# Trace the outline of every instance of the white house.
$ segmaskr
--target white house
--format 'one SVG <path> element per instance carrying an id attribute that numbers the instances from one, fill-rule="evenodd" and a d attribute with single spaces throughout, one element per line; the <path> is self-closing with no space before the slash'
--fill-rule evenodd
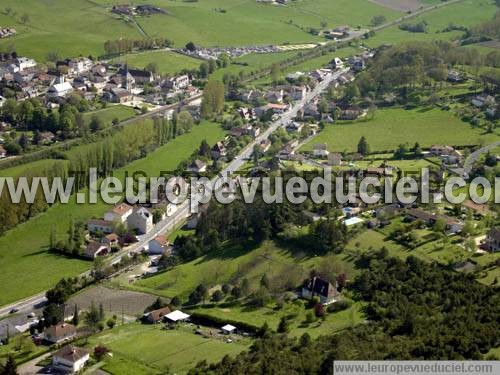
<path id="1" fill-rule="evenodd" d="M 100 232 L 107 234 L 113 233 L 114 229 L 114 224 L 113 222 L 99 219 L 92 219 L 87 222 L 87 227 L 89 231 L 93 233 Z"/>
<path id="2" fill-rule="evenodd" d="M 197 159 L 193 161 L 187 169 L 188 172 L 197 173 L 202 173 L 206 172 L 207 168 L 207 164 L 204 162 L 200 160 Z"/>
<path id="3" fill-rule="evenodd" d="M 85 349 L 77 347 L 71 345 L 67 345 L 55 353 L 54 354 L 52 360 L 52 366 L 59 371 L 72 374 L 81 371 L 84 367 L 90 357 L 89 352 Z"/>
<path id="4" fill-rule="evenodd" d="M 328 157 L 329 153 L 328 148 L 327 150 L 327 145 L 326 143 L 322 143 L 320 144 L 315 144 L 313 148 L 313 156 L 321 158 Z"/>
<path id="5" fill-rule="evenodd" d="M 0 145 L 0 159 L 5 158 L 7 156 L 7 152 L 6 151 L 2 145 Z"/>
<path id="6" fill-rule="evenodd" d="M 228 324 L 227 324 L 220 328 L 224 334 L 230 334 L 235 332 L 236 328 L 235 326 Z"/>
<path id="7" fill-rule="evenodd" d="M 71 93 L 73 89 L 72 85 L 68 82 L 63 82 L 61 83 L 55 84 L 48 89 L 47 94 L 50 97 L 55 98 L 64 97 Z"/>
<path id="8" fill-rule="evenodd" d="M 4 97 L 0 95 L 0 108 L 3 106 L 6 100 L 6 98 L 4 98 Z"/>
<path id="9" fill-rule="evenodd" d="M 110 245 L 107 243 L 90 242 L 87 246 L 85 250 L 85 256 L 90 259 L 94 259 L 101 256 L 105 256 L 109 254 L 111 249 L 110 250 Z"/>
<path id="10" fill-rule="evenodd" d="M 127 227 L 132 230 L 137 230 L 141 234 L 145 234 L 149 232 L 153 229 L 153 215 L 146 208 L 142 207 L 132 213 L 127 219 Z"/>
<path id="11" fill-rule="evenodd" d="M 150 240 L 148 244 L 148 250 L 150 255 L 162 255 L 169 250 L 170 250 L 168 244 L 168 239 L 166 236 L 162 235 L 157 235 L 154 239 Z"/>
<path id="12" fill-rule="evenodd" d="M 36 67 L 37 64 L 35 60 L 25 57 L 20 57 L 16 59 L 16 65 L 19 69 L 19 71 L 24 71 L 22 70 L 30 69 Z"/>
<path id="13" fill-rule="evenodd" d="M 78 74 L 90 71 L 93 65 L 93 61 L 88 58 L 84 57 L 83 58 L 71 59 L 68 63 L 69 73 L 72 74 Z"/>
<path id="14" fill-rule="evenodd" d="M 118 205 L 117 205 L 110 210 L 104 214 L 104 220 L 107 221 L 114 222 L 125 223 L 127 219 L 133 212 L 133 207 L 129 205 L 126 203 L 122 203 Z"/>

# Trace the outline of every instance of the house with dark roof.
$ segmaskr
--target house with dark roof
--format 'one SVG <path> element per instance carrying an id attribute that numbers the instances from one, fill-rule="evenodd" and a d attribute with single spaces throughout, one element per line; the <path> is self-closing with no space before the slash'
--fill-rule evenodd
<path id="1" fill-rule="evenodd" d="M 223 143 L 219 141 L 213 146 L 211 150 L 211 154 L 214 159 L 218 159 L 226 156 L 227 154 L 227 150 L 224 144 L 225 143 Z"/>
<path id="2" fill-rule="evenodd" d="M 105 256 L 109 254 L 111 250 L 109 243 L 90 242 L 87 246 L 84 253 L 86 257 L 90 259 L 94 259 L 100 256 Z"/>
<path id="3" fill-rule="evenodd" d="M 316 296 L 320 298 L 320 303 L 325 304 L 329 304 L 335 302 L 339 294 L 337 287 L 332 285 L 331 283 L 320 278 L 315 276 L 304 283 L 301 293 L 302 297 L 309 300 Z"/>
<path id="4" fill-rule="evenodd" d="M 153 73 L 151 71 L 136 69 L 128 69 L 128 73 L 134 78 L 135 83 L 141 85 L 154 82 L 155 78 Z M 127 75 L 127 70 L 123 69 L 120 69 L 117 73 L 123 76 Z"/>
<path id="5" fill-rule="evenodd" d="M 485 242 L 485 248 L 490 251 L 495 252 L 496 252 L 500 251 L 500 228 L 498 227 L 493 227 L 488 233 Z"/>
<path id="6" fill-rule="evenodd" d="M 169 307 L 164 307 L 159 309 L 151 311 L 145 315 L 146 321 L 153 324 L 163 321 L 164 317 L 172 311 Z"/>
<path id="7" fill-rule="evenodd" d="M 71 374 L 76 373 L 82 370 L 90 358 L 90 354 L 88 350 L 71 345 L 67 345 L 55 352 L 52 358 L 52 367 L 59 372 L 67 374 Z"/>
<path id="8" fill-rule="evenodd" d="M 87 222 L 87 227 L 88 231 L 92 233 L 101 232 L 107 234 L 113 233 L 115 224 L 113 222 L 100 219 L 92 219 Z"/>
<path id="9" fill-rule="evenodd" d="M 59 343 L 66 341 L 71 340 L 76 336 L 76 329 L 73 325 L 65 323 L 59 323 L 49 327 L 44 330 L 44 339 L 49 342 L 54 344 Z"/>

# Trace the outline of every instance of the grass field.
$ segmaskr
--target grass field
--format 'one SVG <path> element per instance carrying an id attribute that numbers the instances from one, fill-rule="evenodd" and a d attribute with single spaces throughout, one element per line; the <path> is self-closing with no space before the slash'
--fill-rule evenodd
<path id="1" fill-rule="evenodd" d="M 48 170 L 52 170 L 54 165 L 59 164 L 64 164 L 68 162 L 65 160 L 61 160 L 43 159 L 37 161 L 25 164 L 20 165 L 13 167 L 0 170 L 0 177 L 8 177 L 27 176 L 37 174 L 35 175 L 41 176 L 48 175 L 43 171 Z"/>
<path id="2" fill-rule="evenodd" d="M 285 78 L 286 74 L 297 72 L 307 72 L 312 71 L 319 68 L 324 67 L 330 63 L 335 57 L 345 58 L 353 55 L 360 52 L 360 50 L 356 48 L 352 47 L 347 47 L 336 50 L 338 51 L 325 54 L 305 61 L 296 65 L 291 66 L 281 71 L 279 75 L 280 78 Z M 258 84 L 268 84 L 273 81 L 269 75 L 265 77 L 252 82 Z"/>
<path id="3" fill-rule="evenodd" d="M 129 66 L 136 68 L 143 69 L 150 63 L 156 63 L 158 67 L 158 73 L 165 75 L 174 75 L 180 72 L 184 69 L 198 69 L 202 61 L 198 59 L 183 55 L 178 53 L 167 51 L 148 51 L 150 52 L 145 52 L 127 55 L 126 60 Z M 112 60 L 112 62 L 124 62 L 126 57 L 120 57 Z"/>
<path id="4" fill-rule="evenodd" d="M 160 325 L 141 325 L 135 323 L 118 327 L 90 339 L 89 347 L 102 344 L 111 349 L 114 357 L 106 359 L 103 369 L 112 374 L 125 374 L 143 375 L 174 373 L 186 373 L 190 368 L 194 367 L 199 360 L 205 359 L 210 363 L 216 362 L 226 355 L 234 356 L 249 347 L 250 343 L 248 339 L 234 341 L 228 344 L 220 338 L 205 338 L 199 335 L 195 335 L 193 331 L 194 326 L 181 326 L 174 330 L 162 330 Z"/>
<path id="5" fill-rule="evenodd" d="M 98 116 L 106 125 L 110 125 L 115 118 L 121 121 L 128 119 L 132 117 L 136 114 L 135 110 L 133 108 L 121 105 L 113 105 L 96 111 L 90 112 L 85 113 L 84 116 L 85 120 L 90 121 L 93 115 Z"/>
<path id="6" fill-rule="evenodd" d="M 206 46 L 233 45 L 240 45 L 298 43 L 324 40 L 320 37 L 312 35 L 307 32 L 309 28 L 320 28 L 321 21 L 326 21 L 330 27 L 346 24 L 354 26 L 361 25 L 368 25 L 374 15 L 383 14 L 389 19 L 397 17 L 400 13 L 372 3 L 367 0 L 303 0 L 290 3 L 286 6 L 279 6 L 244 0 L 234 0 L 229 3 L 223 0 L 208 0 L 201 2 L 178 2 L 167 4 L 161 1 L 157 0 L 152 3 L 165 7 L 172 15 L 167 16 L 150 17 L 138 21 L 148 34 L 167 35 L 176 42 L 176 46 L 181 46 L 190 41 Z M 225 12 L 217 11 L 224 8 Z"/>
<path id="7" fill-rule="evenodd" d="M 0 239 L 0 306 L 8 303 L 34 294 L 50 287 L 62 277 L 75 276 L 91 266 L 89 262 L 62 257 L 47 252 L 47 248 L 51 226 L 55 223 L 59 238 L 64 237 L 70 217 L 83 220 L 93 217 L 100 217 L 108 207 L 102 203 L 82 205 L 77 205 L 73 196 L 68 204 L 60 204 L 52 207 L 44 213 L 9 231 Z M 176 168 L 179 162 L 190 156 L 194 149 L 199 146 L 201 140 L 206 139 L 209 143 L 213 143 L 222 138 L 224 133 L 220 127 L 211 123 L 205 122 L 193 128 L 191 133 L 181 136 L 142 159 L 138 160 L 123 168 L 116 171 L 115 176 L 122 178 L 126 171 L 131 172 L 139 170 L 145 171 L 149 176 L 157 175 L 161 170 L 172 170 Z M 18 279 L 19 274 L 23 274 L 23 282 L 19 284 Z"/>
<path id="8" fill-rule="evenodd" d="M 0 26 L 14 26 L 18 32 L 17 36 L 0 41 L 0 47 L 11 43 L 15 45 L 19 54 L 28 55 L 42 61 L 46 59 L 48 52 L 57 52 L 63 57 L 85 55 L 99 55 L 104 52 L 103 47 L 105 41 L 109 39 L 116 39 L 121 36 L 139 39 L 141 35 L 134 26 L 127 24 L 113 16 L 108 10 L 98 6 L 87 0 L 68 0 L 62 1 L 46 0 L 42 1 L 36 0 L 3 0 L 1 5 Z M 30 19 L 28 23 L 22 24 L 19 18 L 26 13 Z M 6 15 L 4 11 L 8 7 L 12 9 L 10 15 Z"/>
<path id="9" fill-rule="evenodd" d="M 329 151 L 345 152 L 356 151 L 358 142 L 361 137 L 365 136 L 370 146 L 372 152 L 378 151 L 395 150 L 399 144 L 407 143 L 411 146 L 418 141 L 422 147 L 428 147 L 434 144 L 446 144 L 455 146 L 477 144 L 483 141 L 487 144 L 499 140 L 499 133 L 485 134 L 481 128 L 472 128 L 471 125 L 463 122 L 451 113 L 435 109 L 416 109 L 412 110 L 396 109 L 380 109 L 375 112 L 374 118 L 369 120 L 350 123 L 343 123 L 327 125 L 321 133 L 307 144 L 301 150 L 310 151 L 316 143 L 327 143 Z"/>
<path id="10" fill-rule="evenodd" d="M 320 320 L 310 323 L 305 322 L 307 313 L 312 311 L 312 308 L 302 305 L 298 306 L 291 302 L 284 304 L 283 308 L 279 309 L 273 305 L 262 308 L 252 308 L 245 306 L 230 307 L 218 308 L 220 307 L 196 309 L 198 312 L 219 318 L 225 318 L 232 321 L 242 322 L 256 326 L 262 326 L 266 321 L 271 329 L 276 330 L 281 318 L 287 316 L 293 316 L 289 325 L 289 335 L 299 337 L 307 332 L 313 338 L 323 335 L 340 332 L 342 330 L 355 325 L 363 321 L 362 304 L 358 302 L 354 303 L 350 308 L 339 312 L 326 314 L 325 320 Z"/>
<path id="11" fill-rule="evenodd" d="M 367 40 L 365 44 L 371 47 L 375 47 L 385 43 L 394 44 L 415 40 L 427 41 L 436 40 L 450 40 L 455 39 L 464 33 L 460 31 L 440 32 L 451 23 L 455 25 L 469 27 L 490 19 L 494 16 L 496 9 L 493 1 L 487 0 L 465 0 L 461 2 L 447 6 L 443 8 L 411 19 L 407 22 L 414 24 L 424 20 L 428 22 L 428 31 L 425 33 L 413 33 L 402 30 L 397 26 L 390 27 L 379 32 L 373 37 Z"/>
<path id="12" fill-rule="evenodd" d="M 130 286 L 135 290 L 148 292 L 169 297 L 179 296 L 187 297 L 194 288 L 201 283 L 208 285 L 215 285 L 245 277 L 250 281 L 251 285 L 256 286 L 264 273 L 275 275 L 287 271 L 288 267 L 292 267 L 302 282 L 302 276 L 306 277 L 318 259 L 306 257 L 305 254 L 294 254 L 278 247 L 273 242 L 267 242 L 258 248 L 243 246 L 225 247 L 202 258 L 178 266 L 166 272 L 141 280 Z M 122 287 L 128 287 L 125 283 Z"/>
<path id="13" fill-rule="evenodd" d="M 174 41 L 177 48 L 183 46 L 189 41 L 205 46 L 297 43 L 325 40 L 308 32 L 310 28 L 320 28 L 321 22 L 326 21 L 330 27 L 346 24 L 367 26 L 375 15 L 384 15 L 390 20 L 402 14 L 365 0 L 304 0 L 293 2 L 286 6 L 278 6 L 243 0 L 234 0 L 229 3 L 223 0 L 206 0 L 198 2 L 167 2 L 163 0 L 155 0 L 150 2 L 166 9 L 168 14 L 136 18 L 137 22 L 148 36 L 164 36 Z M 0 18 L 0 26 L 14 26 L 18 31 L 18 35 L 1 42 L 0 46 L 12 43 L 16 46 L 19 53 L 29 55 L 44 61 L 49 51 L 54 51 L 63 56 L 99 55 L 104 52 L 103 45 L 106 40 L 126 37 L 138 39 L 143 37 L 138 27 L 132 22 L 126 22 L 110 12 L 111 1 L 107 0 L 88 1 L 84 0 L 67 0 L 63 1 L 47 0 L 42 1 L 34 0 L 3 0 Z M 28 15 L 29 21 L 23 24 L 20 19 L 24 13 Z M 4 10 L 8 8 L 13 9 L 8 15 Z"/>

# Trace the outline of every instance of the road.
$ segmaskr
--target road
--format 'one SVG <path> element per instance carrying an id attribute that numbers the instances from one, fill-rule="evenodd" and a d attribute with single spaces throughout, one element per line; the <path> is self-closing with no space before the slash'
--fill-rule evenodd
<path id="1" fill-rule="evenodd" d="M 479 159 L 482 155 L 487 153 L 493 149 L 500 146 L 500 141 L 480 148 L 469 155 L 465 160 L 462 168 L 452 168 L 451 171 L 462 177 L 468 178 L 471 172 L 474 165 Z"/>
<path id="2" fill-rule="evenodd" d="M 311 101 L 327 88 L 330 83 L 349 70 L 347 67 L 334 73 L 329 75 L 304 97 L 301 101 L 296 103 L 276 121 L 271 124 L 262 134 L 257 137 L 240 152 L 241 153 L 221 171 L 222 175 L 232 174 L 242 167 L 246 161 L 251 157 L 254 146 L 266 139 L 280 127 L 284 126 L 296 116 L 299 110 Z M 110 264 L 115 262 L 127 253 L 131 254 L 139 252 L 146 247 L 149 241 L 154 238 L 160 233 L 165 233 L 174 229 L 190 215 L 189 201 L 185 201 L 184 203 L 180 204 L 175 212 L 170 216 L 155 225 L 155 229 L 145 235 L 139 237 L 139 241 L 109 259 Z M 0 308 L 0 317 L 6 316 L 14 308 L 19 310 L 19 315 L 26 314 L 35 310 L 46 302 L 44 291 L 34 296 Z M 156 114 L 169 108 L 163 108 L 160 110 L 155 110 Z M 151 116 L 151 112 L 144 116 Z M 138 119 L 134 118 L 135 122 Z M 2 323 L 0 320 L 0 327 Z"/>

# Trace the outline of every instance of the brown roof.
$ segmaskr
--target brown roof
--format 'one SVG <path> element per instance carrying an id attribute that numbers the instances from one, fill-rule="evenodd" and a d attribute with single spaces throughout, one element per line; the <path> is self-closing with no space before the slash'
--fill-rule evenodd
<path id="1" fill-rule="evenodd" d="M 95 242 L 91 242 L 87 245 L 85 253 L 88 255 L 96 256 L 95 255 L 96 253 L 104 247 L 107 249 L 108 249 L 108 245 L 106 244 Z"/>
<path id="2" fill-rule="evenodd" d="M 119 237 L 117 234 L 113 233 L 107 235 L 104 237 L 110 241 L 118 241 Z"/>
<path id="3" fill-rule="evenodd" d="M 92 219 L 87 222 L 89 224 L 91 224 L 104 227 L 108 227 L 112 228 L 114 225 L 114 223 L 113 222 L 100 219 Z"/>
<path id="4" fill-rule="evenodd" d="M 157 321 L 161 320 L 163 317 L 164 316 L 170 313 L 171 311 L 169 307 L 165 307 L 163 308 L 151 311 L 149 314 L 148 318 L 151 320 L 156 322 Z"/>
<path id="5" fill-rule="evenodd" d="M 168 245 L 168 238 L 164 235 L 158 235 L 155 237 L 155 241 L 157 241 L 161 246 L 165 246 Z"/>
<path id="6" fill-rule="evenodd" d="M 463 202 L 463 206 L 474 211 L 483 213 L 487 213 L 489 210 L 488 206 L 484 204 L 478 204 L 470 200 L 466 200 L 468 201 Z"/>
<path id="7" fill-rule="evenodd" d="M 117 214 L 121 216 L 133 208 L 129 205 L 125 203 L 121 203 L 113 208 L 112 211 Z"/>
<path id="8" fill-rule="evenodd" d="M 45 333 L 57 338 L 62 337 L 73 334 L 76 334 L 76 329 L 73 325 L 65 323 L 60 323 L 53 326 L 46 328 L 44 332 Z"/>
<path id="9" fill-rule="evenodd" d="M 66 345 L 54 354 L 54 357 L 58 357 L 70 362 L 75 362 L 81 359 L 87 355 L 89 355 L 89 351 L 85 349 L 73 346 L 74 345 Z"/>

